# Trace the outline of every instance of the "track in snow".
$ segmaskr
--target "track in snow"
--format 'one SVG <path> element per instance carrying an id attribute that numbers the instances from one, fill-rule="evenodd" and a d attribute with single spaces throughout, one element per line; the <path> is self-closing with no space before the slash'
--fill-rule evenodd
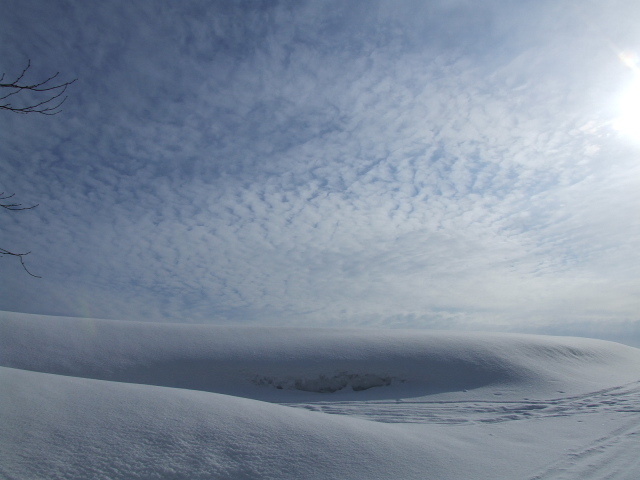
<path id="1" fill-rule="evenodd" d="M 491 423 L 538 418 L 560 417 L 582 414 L 612 412 L 636 414 L 640 414 L 640 382 L 635 382 L 630 384 L 589 393 L 584 395 L 546 400 L 500 401 L 488 400 L 416 402 L 409 400 L 385 401 L 323 401 L 312 403 L 283 403 L 286 405 L 330 414 L 347 415 L 378 422 L 391 423 L 426 423 L 451 424 Z"/>
<path id="2" fill-rule="evenodd" d="M 592 442 L 570 451 L 559 460 L 548 466 L 528 480 L 564 480 L 587 479 L 615 479 L 636 480 L 640 471 L 640 418 L 636 421 L 614 430 Z"/>
<path id="3" fill-rule="evenodd" d="M 288 403 L 288 405 L 331 414 L 349 415 L 373 421 L 389 423 L 428 423 L 454 425 L 487 424 L 523 420 L 542 420 L 557 417 L 574 417 L 578 422 L 601 421 L 606 418 L 625 416 L 624 425 L 608 430 L 606 425 L 599 436 L 583 443 L 579 442 L 528 478 L 528 480 L 569 480 L 584 479 L 637 480 L 640 467 L 640 381 L 583 395 L 540 401 L 436 401 L 432 402 L 402 401 Z"/>

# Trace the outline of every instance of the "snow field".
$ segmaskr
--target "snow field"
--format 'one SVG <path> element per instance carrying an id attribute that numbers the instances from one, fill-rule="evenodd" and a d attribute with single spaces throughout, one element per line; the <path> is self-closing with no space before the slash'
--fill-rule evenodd
<path id="1" fill-rule="evenodd" d="M 439 332 L 243 327 L 141 323 L 41 316 L 0 312 L 0 479 L 283 479 L 324 479 L 639 478 L 637 455 L 640 435 L 640 350 L 609 342 L 581 338 Z"/>

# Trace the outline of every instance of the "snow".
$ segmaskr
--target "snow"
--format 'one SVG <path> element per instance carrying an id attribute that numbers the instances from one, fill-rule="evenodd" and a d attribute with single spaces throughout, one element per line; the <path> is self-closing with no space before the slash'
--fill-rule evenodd
<path id="1" fill-rule="evenodd" d="M 640 350 L 612 342 L 573 337 L 387 330 L 241 327 L 113 321 L 43 316 L 0 312 L 0 478 L 7 479 L 379 479 L 475 479 L 640 478 Z"/>

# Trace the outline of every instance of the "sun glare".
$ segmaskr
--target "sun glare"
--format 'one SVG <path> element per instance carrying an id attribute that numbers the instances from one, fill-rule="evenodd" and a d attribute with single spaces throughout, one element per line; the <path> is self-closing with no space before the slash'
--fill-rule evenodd
<path id="1" fill-rule="evenodd" d="M 640 140 L 640 78 L 636 77 L 619 98 L 619 110 L 620 114 L 614 123 L 615 129 L 624 134 L 631 136 L 636 139 Z"/>
<path id="2" fill-rule="evenodd" d="M 619 55 L 620 60 L 634 72 L 634 77 L 630 84 L 619 97 L 618 105 L 619 115 L 614 122 L 614 128 L 621 133 L 634 139 L 640 142 L 640 70 L 638 56 L 630 52 L 624 52 Z"/>

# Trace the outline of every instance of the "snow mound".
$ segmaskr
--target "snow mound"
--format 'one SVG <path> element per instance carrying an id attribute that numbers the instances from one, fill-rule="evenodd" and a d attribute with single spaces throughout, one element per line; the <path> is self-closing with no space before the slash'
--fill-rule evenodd
<path id="1" fill-rule="evenodd" d="M 424 478 L 425 471 L 437 478 L 456 478 L 447 462 L 448 441 L 422 439 L 386 424 L 322 414 L 258 401 L 203 392 L 75 378 L 0 367 L 2 430 L 0 434 L 0 478 L 15 479 L 80 480 L 183 479 L 187 480 L 234 479 L 357 479 Z M 462 461 L 453 471 L 459 478 L 468 477 L 470 465 Z"/>
<path id="2" fill-rule="evenodd" d="M 95 379 L 199 390 L 278 402 L 309 400 L 329 394 L 344 399 L 370 399 L 444 397 L 466 391 L 469 397 L 490 398 L 496 394 L 517 398 L 555 397 L 558 393 L 577 394 L 630 382 L 640 378 L 640 349 L 594 339 L 525 335 L 455 333 L 447 332 L 387 330 L 240 327 L 112 321 L 6 313 L 0 313 L 0 366 Z"/>

